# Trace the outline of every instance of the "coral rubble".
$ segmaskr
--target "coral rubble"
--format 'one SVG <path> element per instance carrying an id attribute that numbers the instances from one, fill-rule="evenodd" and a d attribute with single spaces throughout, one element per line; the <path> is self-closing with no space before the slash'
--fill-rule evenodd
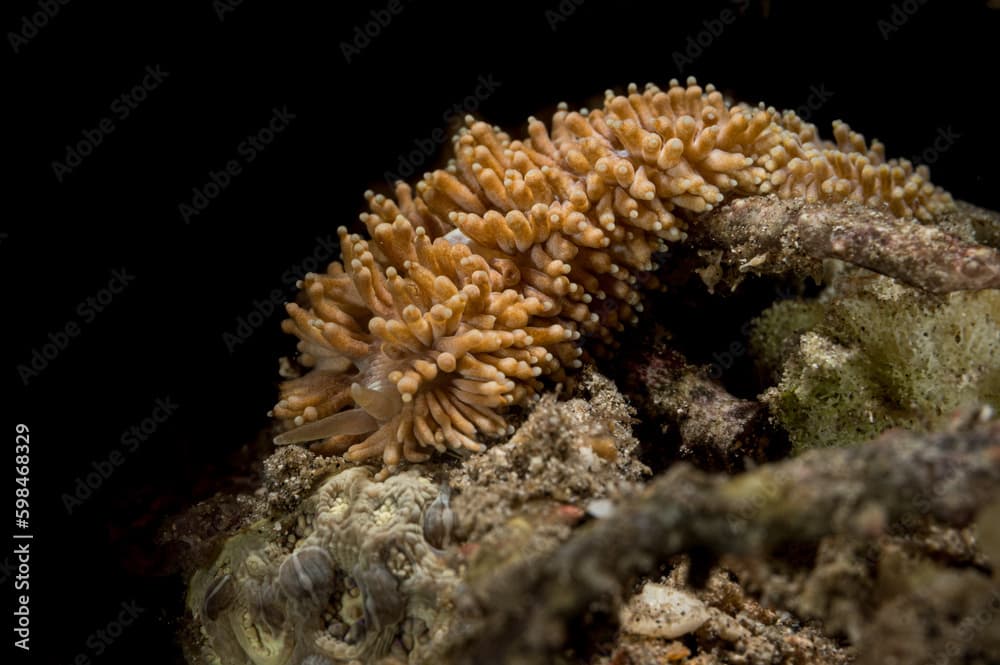
<path id="1" fill-rule="evenodd" d="M 689 663 L 854 662 L 879 662 L 890 655 L 925 663 L 947 653 L 952 662 L 1000 657 L 996 640 L 976 622 L 1000 595 L 973 537 L 959 535 L 974 527 L 987 535 L 1000 484 L 1000 422 L 981 409 L 928 436 L 897 430 L 859 447 L 817 449 L 795 459 L 767 464 L 734 477 L 698 471 L 682 462 L 641 489 L 628 408 L 606 380 L 592 376 L 590 399 L 542 400 L 511 440 L 450 470 L 431 462 L 374 483 L 368 467 L 347 467 L 332 460 L 306 499 L 286 513 L 286 500 L 275 496 L 263 517 L 233 533 L 218 533 L 215 554 L 192 563 L 185 642 L 191 664 L 311 665 L 429 663 Z M 299 449 L 281 448 L 268 468 L 275 486 Z M 287 493 L 299 490 L 286 476 Z"/>
<path id="2" fill-rule="evenodd" d="M 638 575 L 652 572 L 672 555 L 689 551 L 700 558 L 699 565 L 710 565 L 713 559 L 728 553 L 766 560 L 797 544 L 821 542 L 830 535 L 845 534 L 870 541 L 891 530 L 935 522 L 963 527 L 995 496 L 1000 478 L 1000 421 L 982 422 L 974 415 L 971 421 L 927 437 L 896 431 L 862 447 L 816 450 L 792 460 L 767 465 L 734 478 L 707 475 L 682 464 L 652 481 L 643 493 L 620 506 L 610 516 L 580 530 L 530 570 L 519 570 L 491 582 L 492 589 L 503 590 L 481 600 L 478 617 L 467 619 L 481 630 L 452 650 L 447 663 L 499 662 L 550 663 L 565 646 L 570 624 L 604 598 L 622 593 L 624 584 Z M 990 648 L 991 640 L 982 636 L 967 649 Z M 990 582 L 977 572 L 978 587 L 989 588 Z"/>
<path id="3" fill-rule="evenodd" d="M 461 467 L 451 469 L 430 463 L 375 483 L 370 467 L 346 465 L 293 447 L 280 448 L 264 465 L 266 500 L 246 512 L 246 521 L 214 534 L 213 509 L 200 506 L 170 538 L 193 544 L 187 563 L 192 570 L 188 594 L 189 625 L 188 654 L 193 663 L 321 664 L 367 662 L 442 662 L 444 651 L 464 634 L 464 614 L 475 601 L 466 588 L 473 581 L 480 592 L 498 570 L 527 570 L 566 539 L 594 499 L 613 500 L 633 493 L 648 470 L 635 460 L 629 406 L 608 380 L 588 370 L 579 388 L 591 399 L 543 400 L 510 440 Z M 327 461 L 321 473 L 302 456 Z M 303 480 L 312 486 L 303 497 Z"/>

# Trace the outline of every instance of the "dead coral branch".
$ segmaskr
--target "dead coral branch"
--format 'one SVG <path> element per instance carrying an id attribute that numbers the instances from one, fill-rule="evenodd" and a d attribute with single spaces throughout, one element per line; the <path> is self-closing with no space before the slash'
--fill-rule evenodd
<path id="1" fill-rule="evenodd" d="M 1000 288 L 1000 251 L 983 245 L 965 242 L 934 227 L 898 220 L 876 209 L 849 203 L 824 203 L 808 204 L 798 200 L 783 201 L 773 197 L 754 197 L 735 200 L 720 210 L 705 215 L 690 228 L 695 241 L 727 248 L 722 258 L 725 263 L 738 266 L 740 271 L 760 274 L 781 273 L 791 270 L 805 273 L 815 271 L 817 262 L 823 259 L 837 259 L 875 271 L 931 293 Z"/>

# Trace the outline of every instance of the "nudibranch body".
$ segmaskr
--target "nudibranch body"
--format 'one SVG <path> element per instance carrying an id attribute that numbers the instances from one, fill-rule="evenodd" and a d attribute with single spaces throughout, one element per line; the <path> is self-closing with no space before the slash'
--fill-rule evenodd
<path id="1" fill-rule="evenodd" d="M 301 304 L 289 304 L 284 330 L 298 337 L 299 363 L 307 373 L 285 382 L 273 413 L 286 427 L 276 443 L 318 442 L 314 449 L 356 461 L 379 458 L 389 472 L 403 462 L 424 462 L 434 451 L 483 449 L 480 439 L 509 432 L 502 411 L 541 391 L 543 378 L 557 380 L 579 364 L 581 336 L 610 340 L 642 311 L 639 288 L 656 284 L 654 258 L 670 242 L 682 241 L 693 217 L 733 198 L 772 193 L 783 199 L 850 201 L 885 208 L 897 217 L 927 220 L 952 206 L 951 196 L 930 183 L 926 168 L 888 159 L 880 142 L 870 144 L 841 121 L 834 123 L 834 142 L 821 140 L 815 126 L 769 107 L 729 103 L 718 90 L 689 78 L 685 86 L 673 80 L 665 91 L 650 84 L 641 92 L 632 84 L 624 96 L 607 91 L 602 109 L 571 111 L 561 103 L 548 126 L 529 117 L 526 138 L 519 140 L 471 116 L 452 140 L 454 153 L 446 168 L 427 173 L 415 186 L 397 182 L 394 199 L 367 191 L 369 211 L 361 215 L 368 238 L 339 229 L 343 260 L 303 279 Z"/>

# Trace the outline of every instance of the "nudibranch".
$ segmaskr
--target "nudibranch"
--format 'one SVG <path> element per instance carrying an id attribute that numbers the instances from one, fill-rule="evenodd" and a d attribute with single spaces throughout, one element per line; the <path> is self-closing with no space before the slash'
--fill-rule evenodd
<path id="1" fill-rule="evenodd" d="M 357 461 L 380 458 L 387 474 L 404 462 L 425 462 L 433 452 L 483 450 L 482 440 L 509 432 L 503 411 L 541 391 L 543 378 L 557 381 L 580 364 L 582 338 L 611 339 L 642 312 L 640 290 L 656 284 L 657 257 L 670 243 L 683 241 L 696 216 L 734 198 L 772 193 L 783 199 L 850 201 L 883 208 L 896 217 L 926 220 L 954 205 L 949 194 L 931 184 L 926 168 L 886 158 L 883 144 L 866 141 L 842 122 L 834 122 L 833 141 L 821 140 L 815 127 L 788 111 L 727 101 L 719 91 L 689 78 L 685 85 L 672 80 L 667 88 L 629 86 L 626 96 L 607 92 L 601 109 L 572 111 L 560 104 L 549 125 L 529 117 L 526 138 L 517 139 L 469 115 L 453 139 L 453 157 L 445 168 L 428 173 L 414 186 L 397 182 L 394 198 L 366 192 L 369 211 L 360 215 L 368 237 L 338 229 L 343 260 L 303 278 L 300 302 L 288 304 L 283 330 L 298 337 L 298 363 L 306 372 L 283 383 L 272 415 L 283 423 L 276 444 L 315 442 L 315 450 Z"/>

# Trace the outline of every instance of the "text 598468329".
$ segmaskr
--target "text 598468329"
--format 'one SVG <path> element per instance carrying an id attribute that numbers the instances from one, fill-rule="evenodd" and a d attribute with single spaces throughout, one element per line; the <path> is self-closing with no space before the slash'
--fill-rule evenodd
<path id="1" fill-rule="evenodd" d="M 15 466 L 15 481 L 14 496 L 15 502 L 13 543 L 13 560 L 16 564 L 13 587 L 15 596 L 13 605 L 14 642 L 15 646 L 26 651 L 30 651 L 30 571 L 31 553 L 30 474 L 30 428 L 24 424 L 17 424 L 15 428 L 14 456 Z"/>

